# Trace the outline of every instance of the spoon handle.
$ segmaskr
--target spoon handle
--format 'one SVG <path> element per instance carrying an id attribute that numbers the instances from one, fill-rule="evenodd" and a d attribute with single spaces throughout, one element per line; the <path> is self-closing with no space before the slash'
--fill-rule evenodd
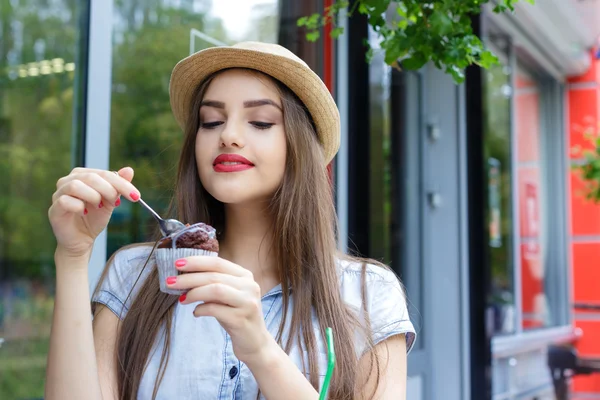
<path id="1" fill-rule="evenodd" d="M 162 220 L 162 218 L 150 207 L 149 207 L 141 198 L 137 201 L 141 204 L 150 212 L 157 221 L 161 222 Z"/>

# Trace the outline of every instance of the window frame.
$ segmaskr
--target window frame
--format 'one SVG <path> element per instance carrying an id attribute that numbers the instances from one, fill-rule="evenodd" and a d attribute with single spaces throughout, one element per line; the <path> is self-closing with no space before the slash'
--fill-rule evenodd
<path id="1" fill-rule="evenodd" d="M 497 335 L 492 332 L 492 355 L 496 359 L 543 347 L 560 340 L 569 340 L 573 338 L 572 317 L 570 312 L 571 282 L 570 252 L 568 248 L 568 207 L 566 174 L 568 165 L 567 140 L 565 85 L 563 81 L 555 78 L 553 72 L 533 60 L 532 52 L 538 53 L 535 48 L 530 48 L 530 43 L 498 27 L 488 19 L 486 36 L 497 32 L 510 37 L 508 65 L 511 69 L 511 86 L 513 90 L 511 97 L 511 169 L 515 171 L 517 151 L 514 88 L 516 79 L 517 63 L 525 65 L 528 72 L 535 71 L 535 80 L 539 84 L 540 96 L 540 143 L 544 148 L 540 162 L 541 167 L 540 176 L 544 186 L 544 205 L 556 218 L 542 220 L 547 224 L 548 238 L 547 242 L 551 253 L 545 257 L 544 262 L 557 266 L 555 272 L 559 271 L 556 280 L 559 284 L 556 293 L 557 298 L 551 302 L 551 313 L 557 320 L 556 324 L 536 329 L 523 329 L 523 323 L 520 240 L 520 227 L 518 179 L 514 174 L 511 178 L 512 202 L 512 226 L 513 262 L 515 310 L 515 333 Z M 553 179 L 547 179 L 551 176 L 558 177 Z M 549 290 L 546 284 L 545 290 Z"/>

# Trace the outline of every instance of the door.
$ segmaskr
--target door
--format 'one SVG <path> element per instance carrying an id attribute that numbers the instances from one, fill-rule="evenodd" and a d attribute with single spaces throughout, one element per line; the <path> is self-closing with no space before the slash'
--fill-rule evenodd
<path id="1" fill-rule="evenodd" d="M 409 357 L 408 399 L 468 399 L 468 304 L 466 296 L 468 289 L 468 275 L 466 255 L 466 194 L 463 161 L 465 148 L 463 138 L 464 131 L 461 117 L 462 89 L 454 84 L 448 75 L 430 66 L 418 72 L 392 72 L 392 178 L 396 185 L 394 196 L 393 250 L 395 257 L 392 262 L 394 269 L 399 272 L 406 287 L 411 317 L 418 332 L 418 342 Z"/>
<path id="2" fill-rule="evenodd" d="M 338 95 L 343 120 L 341 148 L 337 166 L 338 212 L 340 216 L 342 236 L 348 239 L 341 247 L 385 262 L 395 270 L 406 287 L 410 315 L 417 332 L 417 341 L 408 358 L 408 400 L 432 399 L 469 400 L 468 281 L 466 195 L 464 125 L 462 115 L 463 91 L 449 76 L 433 67 L 427 67 L 418 72 L 401 72 L 384 65 L 381 53 L 376 52 L 372 62 L 366 66 L 363 56 L 360 21 L 348 20 L 348 48 L 338 54 L 348 58 L 347 67 L 339 68 L 340 81 L 345 82 L 345 76 L 352 77 Z"/>

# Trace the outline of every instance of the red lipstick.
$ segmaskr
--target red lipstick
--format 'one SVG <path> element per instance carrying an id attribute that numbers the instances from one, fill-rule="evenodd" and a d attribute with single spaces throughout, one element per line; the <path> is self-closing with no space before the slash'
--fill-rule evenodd
<path id="1" fill-rule="evenodd" d="M 237 154 L 222 154 L 217 156 L 213 162 L 213 169 L 217 172 L 237 172 L 246 170 L 254 167 L 254 164 L 242 156 Z"/>

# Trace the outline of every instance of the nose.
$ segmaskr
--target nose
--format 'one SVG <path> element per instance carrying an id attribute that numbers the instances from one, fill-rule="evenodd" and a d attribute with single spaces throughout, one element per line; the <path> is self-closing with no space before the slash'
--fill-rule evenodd
<path id="1" fill-rule="evenodd" d="M 221 142 L 221 147 L 228 148 L 226 147 L 244 148 L 243 129 L 243 124 L 239 123 L 230 118 L 225 125 L 224 129 L 221 132 L 220 140 Z"/>

